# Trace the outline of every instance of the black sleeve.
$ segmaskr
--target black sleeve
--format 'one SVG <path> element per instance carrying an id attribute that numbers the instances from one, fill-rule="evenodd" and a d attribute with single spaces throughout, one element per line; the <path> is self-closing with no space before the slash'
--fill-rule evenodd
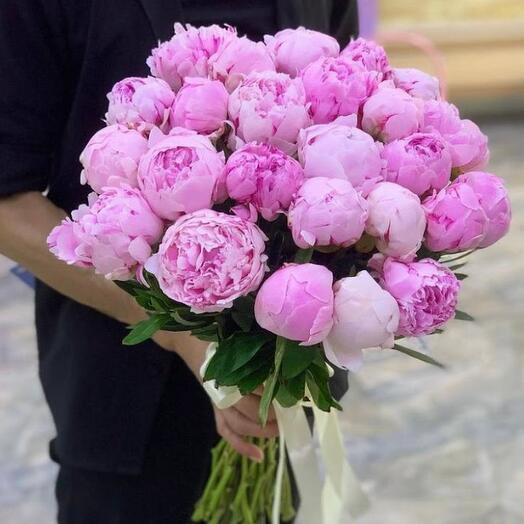
<path id="1" fill-rule="evenodd" d="M 342 48 L 345 47 L 351 38 L 357 38 L 359 31 L 358 6 L 357 0 L 333 0 L 333 6 L 331 16 L 331 24 L 330 33 L 337 38 Z"/>
<path id="2" fill-rule="evenodd" d="M 68 107 L 67 84 L 67 49 L 64 17 L 59 0 L 1 0 L 0 15 L 0 196 L 32 190 L 43 191 L 47 187 L 54 151 L 60 140 Z"/>

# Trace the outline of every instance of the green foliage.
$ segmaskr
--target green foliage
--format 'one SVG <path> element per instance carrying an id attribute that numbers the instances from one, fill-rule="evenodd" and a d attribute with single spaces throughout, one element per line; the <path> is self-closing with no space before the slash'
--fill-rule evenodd
<path id="1" fill-rule="evenodd" d="M 424 362 L 433 365 L 442 369 L 446 369 L 446 366 L 429 356 L 425 354 L 404 346 L 399 345 L 395 344 L 393 349 Z"/>
<path id="2" fill-rule="evenodd" d="M 145 341 L 154 335 L 157 331 L 162 329 L 169 321 L 169 317 L 164 314 L 159 315 L 152 315 L 147 319 L 140 322 L 133 327 L 132 327 L 131 331 L 123 340 L 123 345 L 135 345 Z"/>
<path id="3" fill-rule="evenodd" d="M 474 321 L 474 319 L 472 316 L 465 312 L 458 310 L 456 310 L 455 313 L 455 319 L 459 320 L 468 321 Z"/>

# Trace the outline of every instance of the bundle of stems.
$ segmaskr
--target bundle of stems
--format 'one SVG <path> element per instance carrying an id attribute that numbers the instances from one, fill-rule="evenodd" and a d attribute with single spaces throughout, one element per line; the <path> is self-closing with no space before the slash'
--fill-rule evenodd
<path id="1" fill-rule="evenodd" d="M 251 438 L 252 442 L 264 451 L 264 460 L 258 463 L 240 455 L 224 440 L 220 441 L 212 451 L 211 473 L 202 496 L 196 505 L 191 519 L 195 522 L 202 522 L 208 524 L 279 524 L 272 522 L 272 513 L 275 481 L 279 454 L 279 444 L 278 439 Z M 287 464 L 285 465 L 283 478 L 280 521 L 289 523 L 295 516 L 290 478 Z"/>

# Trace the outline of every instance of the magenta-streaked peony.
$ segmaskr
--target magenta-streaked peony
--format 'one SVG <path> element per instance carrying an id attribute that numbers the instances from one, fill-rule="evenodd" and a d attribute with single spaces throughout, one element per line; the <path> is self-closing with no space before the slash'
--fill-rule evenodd
<path id="1" fill-rule="evenodd" d="M 469 184 L 463 181 L 455 182 L 424 200 L 423 204 L 427 218 L 427 229 L 425 237 L 425 244 L 431 251 L 452 253 L 477 248 L 483 240 L 488 230 L 488 219 L 475 191 Z"/>
<path id="2" fill-rule="evenodd" d="M 319 176 L 344 179 L 350 182 L 358 190 L 366 195 L 376 183 L 382 180 L 381 170 L 382 164 L 380 153 L 381 144 L 377 144 L 371 136 L 355 127 L 334 122 L 330 124 L 321 124 L 312 126 L 300 132 L 298 144 L 298 157 L 303 166 L 306 177 L 310 178 Z"/>
<path id="3" fill-rule="evenodd" d="M 275 147 L 268 144 L 248 143 L 233 153 L 229 158 L 226 165 L 226 186 L 229 197 L 242 204 L 252 204 L 265 220 L 273 221 L 279 213 L 286 211 L 304 179 L 303 169 L 297 161 Z"/>
<path id="4" fill-rule="evenodd" d="M 155 275 L 163 292 L 173 300 L 189 306 L 193 312 L 218 312 L 230 307 L 235 299 L 256 290 L 262 281 L 266 270 L 265 235 L 255 224 L 233 215 L 229 215 L 212 210 L 204 209 L 185 215 L 177 220 L 165 233 L 157 253 L 146 262 L 146 270 Z"/>
<path id="5" fill-rule="evenodd" d="M 143 194 L 157 215 L 168 220 L 175 220 L 183 213 L 189 213 L 200 209 L 211 208 L 214 203 L 225 200 L 224 169 L 225 165 L 224 154 L 217 152 L 209 139 L 192 131 L 180 128 L 174 128 L 169 136 L 161 140 L 152 146 L 140 162 L 138 174 L 138 182 Z"/>
<path id="6" fill-rule="evenodd" d="M 296 152 L 296 143 L 299 131 L 310 124 L 310 119 L 308 114 L 304 86 L 299 78 L 292 79 L 286 74 L 267 71 L 263 73 L 252 73 L 246 78 L 229 97 L 229 115 L 236 129 L 237 138 L 244 143 L 255 141 L 262 142 L 268 142 L 278 147 L 288 154 Z"/>
<path id="7" fill-rule="evenodd" d="M 236 30 L 230 27 L 221 27 L 217 25 L 206 26 L 197 28 L 190 25 L 184 26 L 178 23 L 175 26 L 175 34 L 169 41 L 162 43 L 152 51 L 152 55 L 148 58 L 147 62 L 153 76 L 163 79 L 177 92 L 187 77 L 211 77 L 211 67 L 208 60 L 222 49 L 228 42 L 237 39 Z"/>
<path id="8" fill-rule="evenodd" d="M 449 144 L 452 157 L 452 163 L 454 168 L 458 168 L 463 172 L 482 169 L 488 164 L 489 158 L 488 139 L 486 135 L 482 133 L 478 126 L 470 120 L 465 119 L 460 121 L 460 128 L 454 133 L 443 135 Z"/>
<path id="9" fill-rule="evenodd" d="M 367 204 L 363 197 L 355 190 L 351 183 L 343 179 L 318 177 L 305 180 L 289 210 L 288 223 L 292 233 L 295 244 L 301 248 L 306 248 L 318 246 L 334 246 L 349 247 L 358 241 L 363 234 L 367 218 Z"/>
<path id="10" fill-rule="evenodd" d="M 171 114 L 175 98 L 175 94 L 166 82 L 160 79 L 151 77 L 146 78 L 138 77 L 130 77 L 116 83 L 107 97 L 109 101 L 108 110 L 105 117 L 108 124 L 122 124 L 142 132 L 146 132 L 157 126 L 163 131 L 168 131 L 171 126 Z"/>
<path id="11" fill-rule="evenodd" d="M 375 71 L 367 71 L 359 64 L 352 61 L 347 57 L 340 56 L 334 58 L 330 57 L 318 59 L 303 70 L 301 74 L 314 123 L 319 124 L 332 122 L 339 116 L 355 115 L 359 113 L 361 106 L 376 89 L 379 82 L 379 74 Z"/>
<path id="12" fill-rule="evenodd" d="M 368 218 L 366 226 L 367 233 L 376 238 L 377 248 L 383 254 L 405 260 L 413 258 L 421 245 L 426 225 L 425 213 L 418 196 L 400 185 L 390 182 L 381 182 L 371 191 L 367 198 L 368 206 Z"/>
<path id="13" fill-rule="evenodd" d="M 294 77 L 309 64 L 322 57 L 335 57 L 339 55 L 340 51 L 340 47 L 336 39 L 330 36 L 320 32 L 307 29 L 303 27 L 299 27 L 296 29 L 285 29 L 273 35 L 265 35 L 264 40 L 268 49 L 273 54 L 277 71 L 282 72 Z"/>
<path id="14" fill-rule="evenodd" d="M 429 334 L 441 327 L 454 317 L 460 288 L 460 283 L 452 271 L 442 264 L 432 259 L 423 259 L 419 261 L 406 263 L 387 257 L 383 265 L 380 283 L 397 301 L 400 312 L 399 330 L 395 334 L 405 336 L 421 336 Z"/>
<path id="15" fill-rule="evenodd" d="M 439 80 L 435 77 L 418 69 L 410 68 L 393 68 L 392 73 L 392 78 L 396 87 L 402 89 L 413 97 L 425 100 L 436 100 L 440 99 L 440 89 Z"/>
<path id="16" fill-rule="evenodd" d="M 386 181 L 397 183 L 418 195 L 422 195 L 431 190 L 441 190 L 450 180 L 452 164 L 450 150 L 447 143 L 439 133 L 416 133 L 403 139 L 395 140 L 385 145 L 382 151 L 382 157 L 385 162 L 383 170 L 383 176 Z"/>
<path id="17" fill-rule="evenodd" d="M 173 125 L 193 130 L 203 134 L 210 134 L 222 127 L 227 118 L 228 93 L 224 86 L 221 82 L 202 78 L 187 78 L 183 86 L 177 94 L 173 114 Z"/>
<path id="18" fill-rule="evenodd" d="M 275 72 L 275 66 L 272 56 L 263 42 L 255 42 L 246 37 L 232 39 L 209 61 L 212 69 L 212 77 L 221 81 L 224 83 L 229 92 L 233 91 L 245 77 L 251 73 L 258 72 Z"/>
<path id="19" fill-rule="evenodd" d="M 279 269 L 264 282 L 257 295 L 255 303 L 255 317 L 258 324 L 264 329 L 293 341 L 300 341 L 300 345 L 307 346 L 317 344 L 323 340 L 331 329 L 333 321 L 333 275 L 325 266 L 309 263 L 304 264 L 289 264 Z"/>
<path id="20" fill-rule="evenodd" d="M 362 38 L 358 38 L 350 41 L 346 47 L 342 50 L 341 55 L 363 66 L 366 70 L 380 72 L 380 80 L 387 80 L 391 75 L 391 67 L 386 53 L 383 47 L 374 41 Z"/>
<path id="21" fill-rule="evenodd" d="M 383 85 L 367 100 L 363 107 L 362 124 L 362 129 L 368 133 L 386 143 L 396 139 L 404 138 L 420 130 L 423 119 L 423 101 L 412 97 L 401 89 L 390 87 Z"/>
<path id="22" fill-rule="evenodd" d="M 493 244 L 503 237 L 508 232 L 511 220 L 511 205 L 508 194 L 502 179 L 490 173 L 479 171 L 474 171 L 462 175 L 457 178 L 458 183 L 462 182 L 468 184 L 474 191 L 478 199 L 481 206 L 486 214 L 488 221 L 487 230 L 483 239 L 479 244 L 479 248 L 484 248 Z"/>
<path id="23" fill-rule="evenodd" d="M 363 350 L 375 348 L 392 348 L 394 344 L 394 336 L 398 328 L 399 320 L 399 310 L 396 300 L 375 281 L 367 271 L 361 271 L 358 275 L 341 279 L 334 284 L 334 309 L 333 328 L 323 343 L 327 358 L 338 367 L 356 371 L 360 368 L 363 362 Z"/>
<path id="24" fill-rule="evenodd" d="M 146 153 L 148 146 L 146 138 L 139 132 L 120 125 L 113 125 L 104 128 L 97 132 L 90 140 L 80 155 L 80 161 L 83 167 L 81 174 L 81 184 L 87 183 L 95 192 L 100 193 L 103 187 L 110 186 L 119 186 L 126 183 L 134 188 L 137 184 L 137 177 L 138 165 L 142 156 Z"/>
<path id="25" fill-rule="evenodd" d="M 60 259 L 72 264 L 84 267 L 93 267 L 97 272 L 113 280 L 126 280 L 132 277 L 138 266 L 144 264 L 151 254 L 151 246 L 159 241 L 163 232 L 163 223 L 153 212 L 138 190 L 129 186 L 105 188 L 102 195 L 90 194 L 89 205 L 82 205 L 72 213 L 72 220 L 66 219 L 49 234 L 48 243 L 50 250 Z"/>

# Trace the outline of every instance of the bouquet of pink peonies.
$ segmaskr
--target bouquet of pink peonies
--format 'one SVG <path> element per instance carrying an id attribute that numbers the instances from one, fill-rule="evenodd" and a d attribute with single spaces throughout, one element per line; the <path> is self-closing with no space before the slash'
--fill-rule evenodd
<path id="1" fill-rule="evenodd" d="M 94 190 L 88 201 L 48 235 L 49 250 L 67 263 L 90 268 L 112 280 L 134 296 L 150 317 L 133 328 L 123 343 L 136 345 L 159 330 L 186 331 L 212 344 L 202 372 L 207 391 L 220 408 L 263 386 L 259 420 L 265 424 L 271 404 L 276 407 L 281 435 L 280 442 L 254 439 L 266 452 L 263 463 L 248 463 L 222 441 L 213 452 L 213 469 L 206 489 L 194 512 L 194 520 L 212 523 L 255 523 L 293 519 L 294 509 L 284 451 L 286 432 L 291 464 L 306 472 L 291 451 L 297 444 L 294 432 L 303 431 L 302 406 L 309 402 L 325 429 L 334 421 L 321 415 L 340 408 L 329 389 L 330 366 L 356 371 L 362 363 L 364 351 L 375 348 L 391 349 L 439 366 L 433 358 L 400 344 L 400 339 L 439 333 L 451 319 L 472 320 L 456 307 L 463 274 L 457 261 L 477 249 L 490 246 L 507 233 L 511 217 L 510 202 L 502 180 L 485 170 L 488 158 L 487 138 L 472 121 L 461 119 L 457 108 L 440 97 L 438 81 L 420 70 L 391 68 L 383 48 L 371 41 L 356 39 L 341 51 L 335 38 L 302 28 L 285 30 L 258 43 L 237 35 L 232 27 L 186 27 L 176 24 L 173 39 L 158 46 L 147 61 L 152 77 L 122 79 L 110 92 L 105 128 L 94 134 L 80 157 L 83 168 L 81 179 Z M 303 505 L 309 506 L 308 522 L 336 522 L 318 508 L 326 503 L 296 474 Z M 332 479 L 334 492 L 343 500 L 348 487 Z M 344 457 L 327 457 L 327 483 L 333 465 Z"/>

